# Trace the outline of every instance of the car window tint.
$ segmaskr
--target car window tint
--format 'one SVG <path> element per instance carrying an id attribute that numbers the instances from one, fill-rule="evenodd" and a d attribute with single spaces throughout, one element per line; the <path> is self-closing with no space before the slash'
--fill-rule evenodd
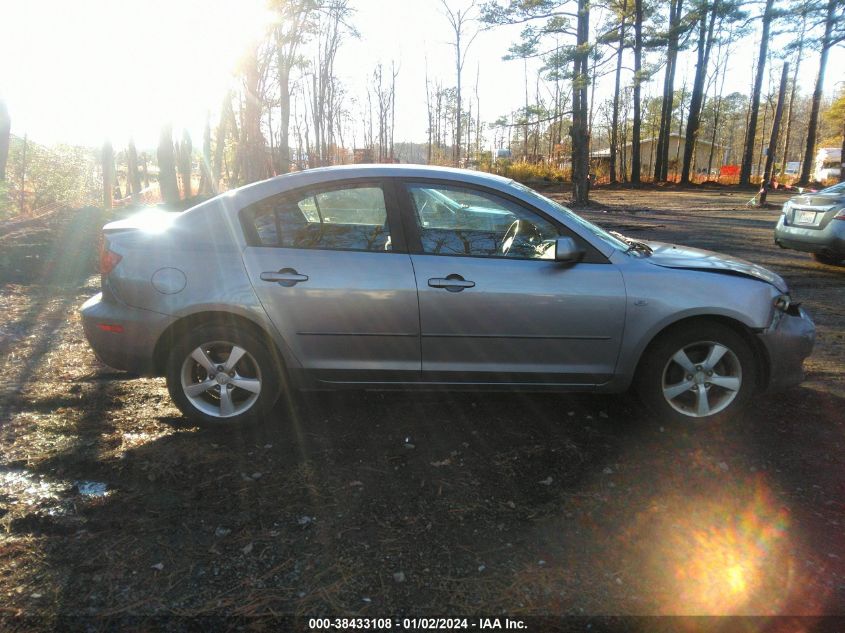
<path id="1" fill-rule="evenodd" d="M 255 204 L 251 210 L 254 226 L 261 245 L 294 248 L 340 250 L 385 251 L 392 250 L 384 196 L 381 187 L 363 186 L 341 188 L 299 196 L 281 195 L 272 197 Z"/>
<path id="2" fill-rule="evenodd" d="M 274 215 L 270 209 L 270 212 L 256 215 L 254 221 L 254 225 L 261 245 L 266 246 L 275 246 L 278 242 L 277 227 Z"/>
<path id="3" fill-rule="evenodd" d="M 494 194 L 457 186 L 411 184 L 409 188 L 415 211 L 424 253 L 439 255 L 461 255 L 531 259 L 554 259 L 554 244 L 560 232 L 553 224 L 537 214 Z"/>

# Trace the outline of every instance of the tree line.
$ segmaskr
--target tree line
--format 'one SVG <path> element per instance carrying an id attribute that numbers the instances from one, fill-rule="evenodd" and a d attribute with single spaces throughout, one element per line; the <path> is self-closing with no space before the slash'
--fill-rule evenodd
<path id="1" fill-rule="evenodd" d="M 468 166 L 489 165 L 489 147 L 510 149 L 513 160 L 557 167 L 572 181 L 574 203 L 588 201 L 596 149 L 605 153 L 609 182 L 694 181 L 697 170 L 709 176 L 725 155 L 739 165 L 739 184 L 746 185 L 785 172 L 788 159 L 798 157 L 802 166 L 797 183 L 808 184 L 817 143 L 841 137 L 845 150 L 845 114 L 841 95 L 832 105 L 823 102 L 829 52 L 845 41 L 845 4 L 838 0 L 548 0 L 438 0 L 444 32 L 449 37 L 454 63 L 450 72 L 425 74 L 418 84 L 426 102 L 425 143 L 395 143 L 396 81 L 403 68 L 393 59 L 371 67 L 365 91 L 355 94 L 338 77 L 334 66 L 345 42 L 358 37 L 352 0 L 268 0 L 274 18 L 265 33 L 238 61 L 238 85 L 224 94 L 216 120 L 207 117 L 202 142 L 195 145 L 186 130 L 175 138 L 171 125 L 164 124 L 155 152 L 138 152 L 133 141 L 115 149 L 107 142 L 99 153 L 103 182 L 103 204 L 109 206 L 115 196 L 140 198 L 153 177 L 165 202 L 171 203 L 296 170 L 349 162 L 391 162 L 399 160 Z M 491 121 L 481 121 L 479 89 L 481 66 L 466 68 L 466 60 L 480 31 L 519 24 L 522 36 L 502 51 L 502 59 L 521 62 L 524 69 L 524 105 Z M 27 143 L 10 142 L 9 114 L 0 103 L 0 181 L 8 191 L 8 157 L 19 165 Z M 724 91 L 726 77 L 749 62 L 754 64 L 748 93 Z M 756 36 L 754 60 L 740 59 L 736 55 L 740 42 Z M 613 96 L 597 100 L 595 87 L 604 76 L 613 78 Z M 796 90 L 799 77 L 814 75 L 812 95 L 803 96 Z M 696 144 L 709 148 L 707 165 L 696 164 Z M 678 68 L 683 53 L 695 62 L 689 74 Z M 774 39 L 789 43 L 773 52 L 769 46 Z"/>

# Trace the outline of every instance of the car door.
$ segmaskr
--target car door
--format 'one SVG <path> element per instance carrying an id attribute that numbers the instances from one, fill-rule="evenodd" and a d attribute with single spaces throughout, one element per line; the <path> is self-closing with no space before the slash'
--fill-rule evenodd
<path id="1" fill-rule="evenodd" d="M 546 383 L 588 385 L 606 382 L 614 374 L 625 318 L 625 289 L 620 271 L 584 240 L 539 211 L 492 190 L 447 183 L 407 181 L 403 197 L 406 223 L 419 294 L 423 380 L 437 382 Z M 553 261 L 555 238 L 569 235 L 587 250 L 584 260 L 573 265 Z"/>
<path id="2" fill-rule="evenodd" d="M 418 380 L 420 371 L 419 324 L 416 285 L 410 258 L 406 251 L 390 182 L 357 180 L 271 196 L 241 211 L 241 216 L 250 244 L 244 251 L 244 261 L 253 286 L 268 315 L 306 371 L 319 380 L 333 382 Z"/>

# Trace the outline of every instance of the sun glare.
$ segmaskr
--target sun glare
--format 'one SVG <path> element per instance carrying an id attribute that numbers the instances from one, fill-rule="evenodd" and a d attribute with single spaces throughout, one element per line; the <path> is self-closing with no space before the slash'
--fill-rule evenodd
<path id="1" fill-rule="evenodd" d="M 675 515 L 674 522 L 669 528 L 668 548 L 660 548 L 660 565 L 670 571 L 672 589 L 667 592 L 662 612 L 674 614 L 736 615 L 746 613 L 776 613 L 789 593 L 788 517 L 760 479 L 749 481 L 721 495 L 719 500 L 691 500 L 690 506 Z"/>
<path id="2" fill-rule="evenodd" d="M 58 0 L 21 0 L 4 9 L 4 25 L 0 27 L 0 39 L 4 42 L 0 57 L 0 75 L 4 80 L 4 92 L 16 95 L 14 117 L 16 131 L 25 132 L 30 122 L 43 130 L 45 120 L 52 126 L 47 135 L 67 141 L 97 145 L 106 137 L 121 145 L 132 135 L 141 145 L 154 146 L 160 125 L 167 122 L 195 133 L 202 130 L 208 112 L 216 112 L 227 89 L 233 84 L 235 67 L 248 48 L 270 26 L 272 18 L 263 0 L 150 0 L 142 5 L 104 0 L 85 0 L 69 3 Z"/>
<path id="3" fill-rule="evenodd" d="M 745 592 L 747 588 L 747 584 L 743 567 L 741 564 L 735 564 L 727 569 L 727 576 L 728 588 L 732 594 L 741 594 Z"/>

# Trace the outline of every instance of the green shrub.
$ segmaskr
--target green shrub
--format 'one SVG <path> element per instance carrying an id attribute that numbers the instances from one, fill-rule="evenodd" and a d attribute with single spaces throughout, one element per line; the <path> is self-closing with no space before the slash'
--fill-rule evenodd
<path id="1" fill-rule="evenodd" d="M 560 182 L 569 181 L 571 177 L 570 171 L 561 169 L 555 166 L 541 163 L 514 162 L 507 160 L 498 160 L 495 164 L 489 165 L 480 164 L 479 169 L 513 179 L 519 182 Z"/>

